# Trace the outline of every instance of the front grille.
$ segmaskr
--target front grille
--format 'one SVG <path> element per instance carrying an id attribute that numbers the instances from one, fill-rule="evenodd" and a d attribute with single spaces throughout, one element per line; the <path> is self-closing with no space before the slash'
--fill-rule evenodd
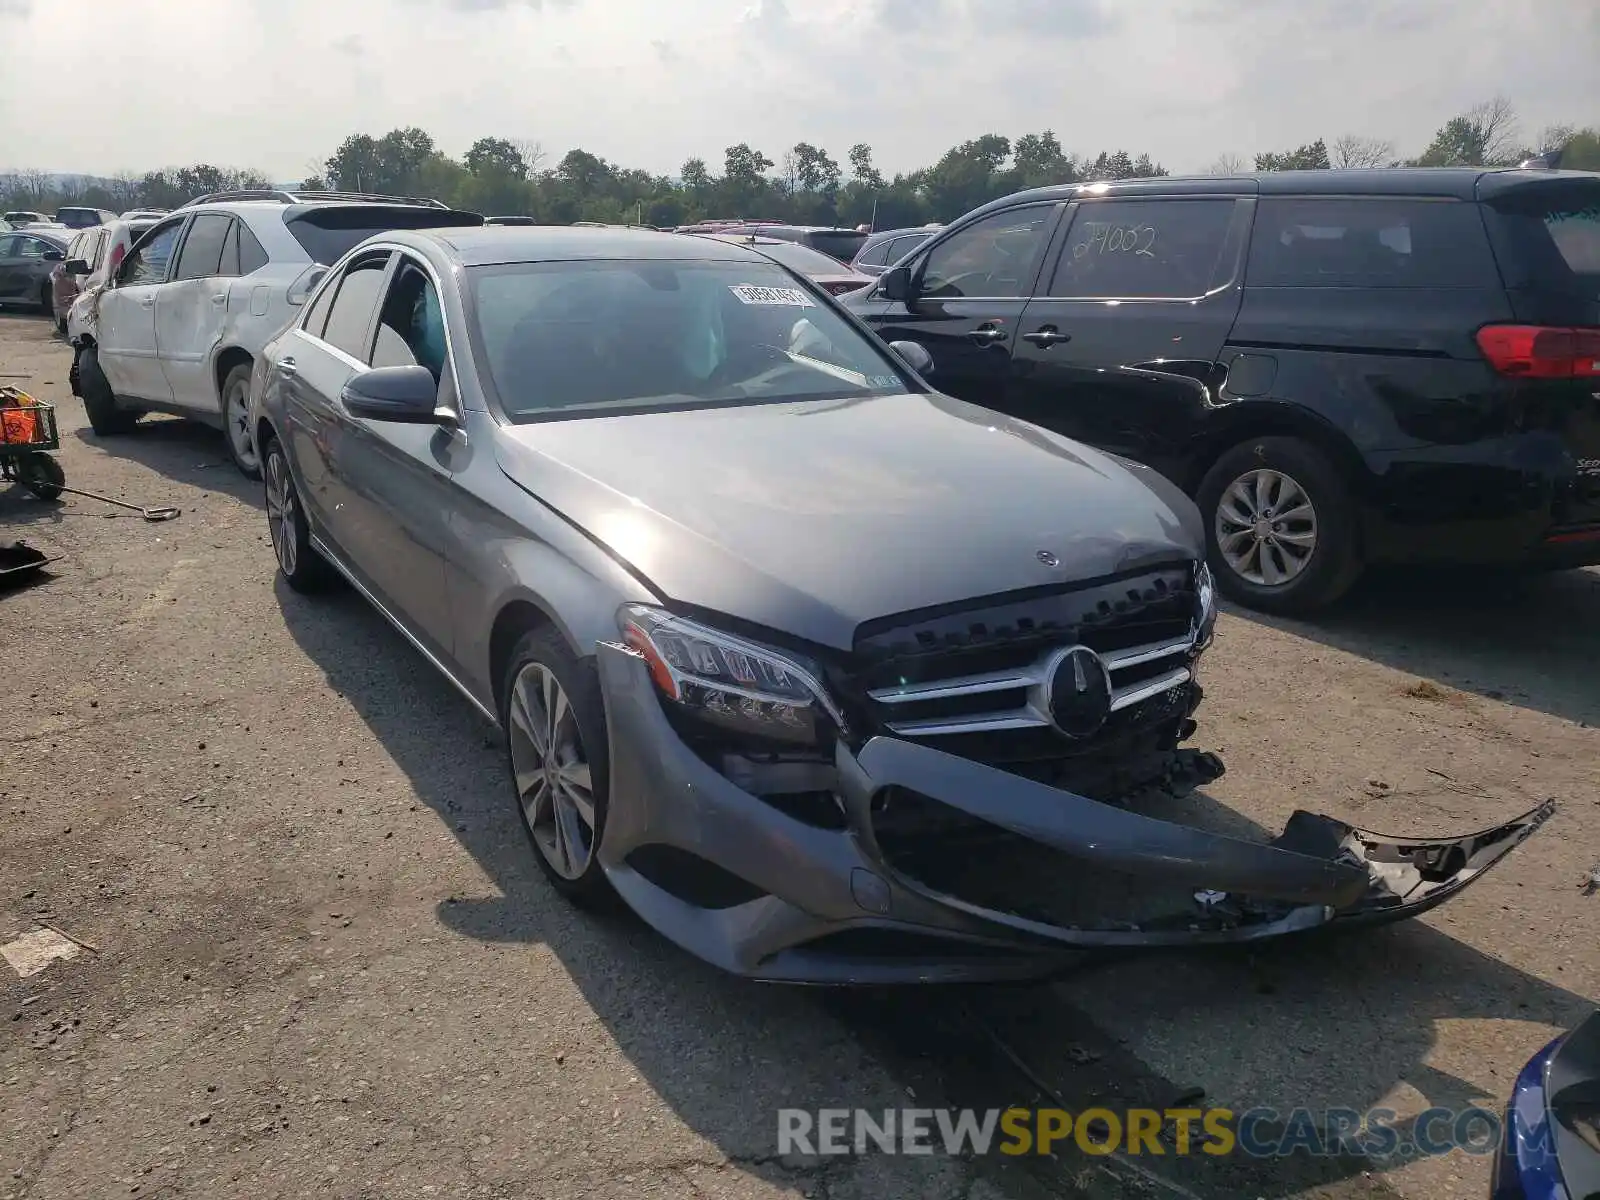
<path id="1" fill-rule="evenodd" d="M 869 730 L 917 740 L 968 757 L 992 761 L 1022 760 L 1102 752 L 1140 730 L 1188 716 L 1198 610 L 1192 565 L 1185 565 L 1050 593 L 995 598 L 958 611 L 936 611 L 867 629 L 856 645 L 856 667 L 845 686 Z M 1105 662 L 1111 685 L 1111 719 L 1090 738 L 1067 739 L 1055 729 L 1046 700 L 1049 681 L 1065 650 L 1086 645 Z"/>

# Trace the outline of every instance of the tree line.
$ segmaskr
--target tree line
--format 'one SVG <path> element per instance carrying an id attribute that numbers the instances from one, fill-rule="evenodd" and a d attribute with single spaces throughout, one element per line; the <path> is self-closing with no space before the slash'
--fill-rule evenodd
<path id="1" fill-rule="evenodd" d="M 1032 187 L 1073 182 L 1166 175 L 1166 169 L 1147 154 L 1118 150 L 1081 155 L 1067 151 L 1051 129 L 1012 139 L 994 132 L 953 146 L 934 164 L 889 178 L 876 167 L 872 148 L 864 142 L 850 147 L 842 163 L 821 147 L 802 141 L 775 159 L 746 142 L 726 147 L 718 172 L 702 157 L 689 158 L 674 177 L 625 166 L 576 148 L 552 162 L 538 142 L 498 137 L 480 137 L 459 160 L 442 152 L 427 131 L 411 126 L 378 136 L 351 134 L 299 184 L 301 188 L 428 196 L 480 214 L 526 214 L 550 224 L 594 221 L 672 226 L 718 217 L 889 228 L 947 221 L 996 197 Z M 1565 146 L 1563 167 L 1600 171 L 1600 126 L 1552 126 L 1526 141 L 1510 102 L 1497 97 L 1447 120 L 1418 157 L 1401 159 L 1390 141 L 1351 135 L 1253 155 L 1255 170 L 1513 164 L 1542 150 Z M 272 186 L 264 172 L 196 165 L 104 179 L 55 177 L 35 170 L 0 175 L 0 193 L 6 208 L 51 211 L 66 203 L 125 210 L 136 207 L 172 208 L 206 192 Z M 1207 170 L 1234 174 L 1253 165 L 1236 155 L 1222 155 Z"/>

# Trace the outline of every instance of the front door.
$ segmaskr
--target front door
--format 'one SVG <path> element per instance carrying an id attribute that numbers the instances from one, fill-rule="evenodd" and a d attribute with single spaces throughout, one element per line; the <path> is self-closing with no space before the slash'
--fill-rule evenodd
<path id="1" fill-rule="evenodd" d="M 200 213 L 194 217 L 178 250 L 171 281 L 159 289 L 155 310 L 155 335 L 158 354 L 175 405 L 206 414 L 220 414 L 220 392 L 213 368 L 213 352 L 223 331 L 228 311 L 230 279 L 221 262 L 235 219 L 225 213 Z"/>
<path id="2" fill-rule="evenodd" d="M 335 440 L 343 516 L 340 526 L 347 555 L 380 593 L 384 604 L 447 663 L 454 651 L 446 579 L 450 513 L 454 507 L 450 466 L 460 455 L 463 433 L 458 425 L 403 424 L 355 417 L 337 404 Z M 370 345 L 361 357 L 373 368 L 420 365 L 427 367 L 441 387 L 441 404 L 455 410 L 455 381 L 444 350 L 442 315 L 436 285 L 420 261 L 396 253 Z"/>
<path id="3" fill-rule="evenodd" d="M 125 257 L 113 282 L 98 300 L 98 360 L 113 392 L 119 396 L 161 403 L 171 402 L 172 391 L 158 357 L 155 312 L 158 293 L 165 284 L 185 217 L 178 217 L 152 228 Z"/>
<path id="4" fill-rule="evenodd" d="M 1240 305 L 1240 264 L 1249 226 L 1251 202 L 1232 197 L 1185 197 L 1081 200 L 1075 206 L 1055 260 L 1022 315 L 1012 362 L 1011 411 L 1017 416 L 1095 446 L 1152 465 L 1178 480 L 1207 409 L 1208 392 L 1220 383 L 1217 362 Z"/>
<path id="5" fill-rule="evenodd" d="M 929 381 L 942 392 L 1005 412 L 1006 394 L 1017 329 L 1062 205 L 1049 203 L 1005 209 L 951 230 L 910 264 L 916 294 L 910 302 L 889 301 L 874 291 L 856 311 L 886 341 L 908 340 L 921 344 L 933 357 L 934 371 Z"/>

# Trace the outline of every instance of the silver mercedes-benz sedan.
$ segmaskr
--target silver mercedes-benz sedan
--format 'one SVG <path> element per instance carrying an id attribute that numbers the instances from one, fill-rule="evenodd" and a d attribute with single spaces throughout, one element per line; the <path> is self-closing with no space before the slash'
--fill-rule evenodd
<path id="1" fill-rule="evenodd" d="M 758 978 L 823 982 L 942 980 L 1033 975 L 1086 948 L 1227 941 L 1406 917 L 1443 901 L 1532 833 L 1546 809 L 1478 835 L 1435 842 L 1383 838 L 1304 812 L 1275 841 L 1255 843 L 1140 813 L 1141 788 L 1216 776 L 1213 757 L 1178 749 L 1196 730 L 1199 661 L 1211 639 L 1216 607 L 1196 508 L 1157 473 L 939 394 L 922 380 L 935 365 L 918 345 L 885 346 L 819 288 L 754 250 L 710 239 L 607 228 L 481 228 L 385 233 L 345 255 L 258 363 L 251 386 L 272 542 L 287 584 L 308 593 L 344 576 L 504 734 L 513 793 L 539 863 L 557 890 L 582 903 L 620 898 L 666 937 L 723 968 Z M 956 340 L 934 354 L 995 355 L 994 348 Z"/>

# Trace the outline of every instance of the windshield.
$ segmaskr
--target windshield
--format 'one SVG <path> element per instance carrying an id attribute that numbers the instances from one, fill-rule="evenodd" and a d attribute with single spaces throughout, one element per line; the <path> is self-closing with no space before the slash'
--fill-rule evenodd
<path id="1" fill-rule="evenodd" d="M 775 264 L 720 261 L 587 261 L 477 267 L 469 271 L 470 334 L 477 363 L 509 420 L 525 422 L 592 411 L 856 397 L 900 392 L 911 386 L 884 350 Z"/>

